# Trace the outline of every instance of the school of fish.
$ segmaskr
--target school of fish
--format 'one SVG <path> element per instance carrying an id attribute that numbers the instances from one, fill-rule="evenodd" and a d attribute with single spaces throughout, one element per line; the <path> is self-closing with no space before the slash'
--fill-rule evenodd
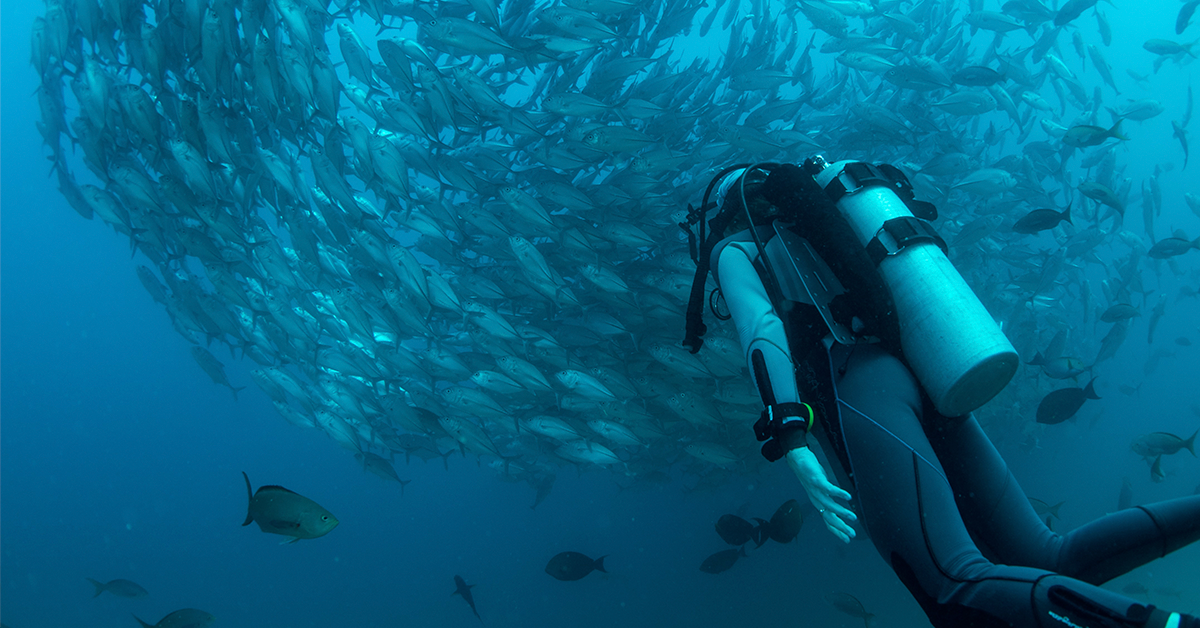
<path id="1" fill-rule="evenodd" d="M 1011 1 L 704 0 L 463 0 L 47 0 L 31 39 L 42 135 L 63 197 L 85 219 L 97 218 L 129 240 L 141 282 L 191 348 L 200 370 L 236 395 L 251 382 L 232 382 L 219 355 L 248 358 L 250 378 L 290 423 L 322 431 L 376 475 L 397 482 L 396 457 L 480 456 L 499 475 L 530 483 L 540 504 L 563 466 L 606 467 L 628 486 L 684 479 L 691 487 L 717 486 L 764 465 L 749 429 L 761 408 L 732 325 L 713 321 L 702 351 L 693 355 L 679 344 L 695 266 L 680 224 L 716 171 L 736 162 L 799 161 L 811 155 L 895 164 L 908 174 L 920 198 L 936 203 L 952 259 L 1030 365 L 979 417 L 990 431 L 1014 431 L 1033 441 L 1098 395 L 1074 380 L 1099 377 L 1133 331 L 1150 341 L 1168 308 L 1196 308 L 1200 241 L 1156 223 L 1165 207 L 1187 207 L 1200 218 L 1200 195 L 1164 199 L 1159 181 L 1187 168 L 1192 87 L 1156 81 L 1162 67 L 1193 62 L 1192 45 L 1172 39 L 1190 28 L 1194 0 L 1119 73 L 1104 56 L 1115 27 L 1096 0 Z M 1117 147 L 1145 140 L 1136 126 L 1169 110 L 1174 118 L 1155 174 L 1133 182 Z M 1152 94 L 1167 94 L 1187 107 L 1168 109 Z M 1183 285 L 1174 300 L 1163 289 Z"/>

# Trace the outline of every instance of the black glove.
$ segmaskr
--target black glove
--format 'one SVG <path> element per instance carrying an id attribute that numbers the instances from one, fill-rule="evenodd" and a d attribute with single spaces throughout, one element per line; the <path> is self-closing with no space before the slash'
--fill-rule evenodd
<path id="1" fill-rule="evenodd" d="M 762 454 L 770 463 L 778 460 L 791 450 L 806 446 L 806 436 L 815 421 L 815 412 L 812 406 L 802 402 L 777 404 L 766 407 L 754 425 L 755 434 L 758 441 L 766 441 L 760 450 Z"/>

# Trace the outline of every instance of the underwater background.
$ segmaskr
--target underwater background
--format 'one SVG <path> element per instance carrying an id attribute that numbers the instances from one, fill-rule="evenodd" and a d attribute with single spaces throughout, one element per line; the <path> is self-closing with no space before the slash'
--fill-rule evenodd
<path id="1" fill-rule="evenodd" d="M 754 625 L 857 626 L 860 622 L 827 602 L 835 591 L 855 595 L 879 628 L 929 625 L 918 607 L 863 536 L 843 546 L 815 520 L 806 521 L 796 542 L 754 548 L 729 571 L 713 575 L 697 570 L 704 557 L 727 548 L 712 527 L 723 513 L 766 518 L 788 499 L 799 499 L 812 514 L 799 484 L 784 465 L 763 465 L 747 421 L 731 426 L 726 436 L 745 461 L 708 480 L 670 435 L 648 445 L 638 469 L 665 471 L 664 481 L 649 482 L 611 467 L 559 460 L 554 489 L 535 510 L 532 486 L 508 477 L 485 455 L 455 453 L 443 460 L 393 460 L 405 487 L 373 475 L 321 431 L 287 424 L 248 374 L 259 366 L 213 342 L 209 347 L 240 394 L 211 383 L 190 354 L 191 347 L 139 281 L 134 269 L 147 260 L 101 220 L 82 221 L 60 193 L 37 128 L 39 78 L 29 63 L 30 30 L 43 4 L 7 1 L 1 8 L 0 159 L 0 619 L 11 628 L 136 626 L 131 614 L 151 623 L 179 608 L 203 608 L 220 627 L 395 626 L 711 626 Z M 1073 421 L 1048 427 L 1032 424 L 1037 399 L 1056 386 L 1025 365 L 1009 387 L 1027 391 L 1018 399 L 1002 395 L 991 412 L 1008 418 L 984 424 L 1030 497 L 1061 506 L 1052 525 L 1061 532 L 1115 510 L 1123 482 L 1131 485 L 1134 504 L 1193 494 L 1200 486 L 1200 461 L 1186 451 L 1164 458 L 1160 482 L 1129 445 L 1145 433 L 1168 432 L 1187 438 L 1200 426 L 1200 301 L 1180 290 L 1200 286 L 1200 252 L 1191 251 L 1165 264 L 1138 267 L 1148 293 L 1134 295 L 1142 311 L 1116 355 L 1097 369 L 1099 401 L 1089 401 Z M 1157 238 L 1182 228 L 1192 239 L 1200 234 L 1200 219 L 1183 198 L 1200 190 L 1169 124 L 1184 117 L 1195 56 L 1189 52 L 1153 71 L 1145 40 L 1171 36 L 1181 2 L 1117 2 L 1099 4 L 1112 25 L 1113 42 L 1104 50 L 1123 92 L 1104 96 L 1113 108 L 1133 98 L 1158 98 L 1166 113 L 1142 122 L 1127 122 L 1115 157 L 1137 191 L 1144 179 L 1157 175 L 1163 198 Z M 253 526 L 241 527 L 247 500 L 242 471 L 254 485 L 279 484 L 318 502 L 336 515 L 341 524 L 327 536 L 286 546 Z M 1200 612 L 1200 546 L 1191 546 L 1106 585 L 1173 610 Z M 561 583 L 543 572 L 550 557 L 567 550 L 605 558 L 607 572 Z M 137 600 L 94 594 L 88 580 L 132 579 L 150 593 Z M 1066 280 L 1100 282 L 1125 254 L 1105 245 L 1096 251 L 1100 261 Z M 1108 328 L 1076 308 L 1068 319 L 1090 352 Z M 728 30 L 716 29 L 706 39 L 693 30 L 679 41 L 719 59 Z M 1146 342 L 1146 321 L 1159 294 L 1169 296 L 1153 345 Z M 455 574 L 471 585 L 480 620 L 453 593 Z M 1076 21 L 1086 41 L 1099 42 L 1091 9 Z M 1141 234 L 1141 203 L 1130 199 L 1125 228 Z M 683 319 L 656 321 L 663 337 L 683 336 Z M 63 149 L 83 183 L 83 161 L 68 141 Z M 803 16 L 792 11 L 802 42 L 816 31 Z M 831 73 L 832 56 L 814 53 L 821 76 Z M 1058 46 L 1074 67 L 1077 60 L 1065 35 Z M 820 114 L 850 116 L 848 100 Z M 1127 76 L 1126 68 L 1151 76 L 1144 85 Z M 1102 80 L 1087 71 L 1080 76 L 1090 90 Z M 1037 249 L 1055 247 L 1055 238 L 1043 233 Z M 696 21 L 726 6 L 700 8 Z M 1195 39 L 1195 25 L 1178 39 Z M 963 125 L 939 133 L 969 132 Z"/>

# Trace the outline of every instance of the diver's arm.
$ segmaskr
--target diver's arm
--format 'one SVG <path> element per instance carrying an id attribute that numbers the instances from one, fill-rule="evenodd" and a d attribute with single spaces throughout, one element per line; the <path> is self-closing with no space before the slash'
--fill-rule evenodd
<path id="1" fill-rule="evenodd" d="M 765 405 L 801 402 L 795 380 L 794 366 L 788 345 L 783 323 L 773 307 L 762 281 L 753 264 L 758 252 L 753 242 L 730 242 L 720 253 L 716 274 L 749 364 L 751 375 Z M 836 500 L 849 501 L 850 495 L 829 481 L 826 471 L 803 439 L 799 438 L 783 443 L 789 465 L 797 475 L 811 502 L 821 513 L 827 528 L 845 543 L 856 534 L 847 522 L 855 521 L 857 516 Z"/>

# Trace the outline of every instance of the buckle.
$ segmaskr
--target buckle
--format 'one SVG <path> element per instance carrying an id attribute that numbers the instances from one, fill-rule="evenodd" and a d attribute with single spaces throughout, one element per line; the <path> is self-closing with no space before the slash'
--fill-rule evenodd
<path id="1" fill-rule="evenodd" d="M 887 220 L 865 248 L 873 264 L 878 267 L 882 260 L 889 256 L 897 254 L 910 245 L 926 242 L 930 242 L 937 245 L 944 253 L 948 254 L 947 245 L 930 224 L 923 220 L 910 216 L 903 216 Z"/>

